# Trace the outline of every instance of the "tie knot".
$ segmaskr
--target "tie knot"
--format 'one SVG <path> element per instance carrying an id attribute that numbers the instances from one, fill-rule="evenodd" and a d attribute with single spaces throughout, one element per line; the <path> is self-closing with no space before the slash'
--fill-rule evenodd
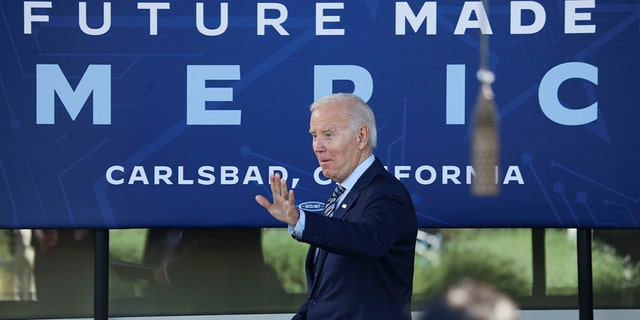
<path id="1" fill-rule="evenodd" d="M 339 184 L 338 184 L 336 188 L 335 188 L 333 192 L 332 197 L 336 197 L 337 198 L 344 193 L 345 189 L 345 187 Z"/>
<path id="2" fill-rule="evenodd" d="M 333 214 L 337 201 L 341 194 L 345 191 L 345 187 L 341 186 L 343 185 L 338 185 L 334 190 L 331 196 L 327 201 L 325 204 L 324 211 L 324 215 L 327 216 L 331 217 Z"/>

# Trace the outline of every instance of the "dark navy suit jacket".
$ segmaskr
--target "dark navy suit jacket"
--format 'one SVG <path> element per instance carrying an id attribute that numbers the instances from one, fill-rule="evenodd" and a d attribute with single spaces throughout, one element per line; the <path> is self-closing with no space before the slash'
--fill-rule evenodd
<path id="1" fill-rule="evenodd" d="M 346 196 L 331 218 L 310 212 L 306 214 L 305 228 L 302 236 L 299 240 L 311 244 L 306 261 L 306 271 L 308 287 L 308 298 L 293 319 L 323 320 L 340 319 L 357 320 L 373 320 L 378 319 L 391 320 L 410 319 L 410 302 L 411 302 L 417 222 L 415 210 L 409 194 L 404 185 L 385 169 L 377 158 L 360 178 Z M 314 260 L 318 258 L 318 275 L 315 279 L 312 271 Z M 322 249 L 316 258 L 315 253 L 317 247 Z"/>

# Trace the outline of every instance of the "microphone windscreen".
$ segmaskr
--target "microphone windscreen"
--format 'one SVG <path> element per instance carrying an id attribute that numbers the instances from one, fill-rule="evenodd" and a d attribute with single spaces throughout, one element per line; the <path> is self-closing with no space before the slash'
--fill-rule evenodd
<path id="1" fill-rule="evenodd" d="M 471 184 L 471 191 L 474 196 L 494 196 L 498 195 L 500 191 L 498 170 L 500 145 L 499 145 L 498 122 L 493 97 L 493 93 L 489 84 L 482 83 L 475 111 L 474 120 L 474 126 L 472 134 L 471 162 L 474 172 Z"/>

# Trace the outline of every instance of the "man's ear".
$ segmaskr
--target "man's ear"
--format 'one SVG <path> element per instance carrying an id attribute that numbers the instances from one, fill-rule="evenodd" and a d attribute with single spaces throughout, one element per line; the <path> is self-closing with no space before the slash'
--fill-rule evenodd
<path id="1" fill-rule="evenodd" d="M 357 141 L 359 145 L 358 148 L 363 150 L 368 141 L 369 134 L 369 130 L 367 126 L 363 125 L 361 125 L 358 130 L 357 135 Z"/>

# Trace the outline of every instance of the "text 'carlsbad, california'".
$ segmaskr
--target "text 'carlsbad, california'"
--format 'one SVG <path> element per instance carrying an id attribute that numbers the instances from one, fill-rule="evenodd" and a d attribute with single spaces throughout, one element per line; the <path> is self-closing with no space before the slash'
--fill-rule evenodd
<path id="1" fill-rule="evenodd" d="M 243 168 L 238 166 L 228 165 L 215 166 L 205 165 L 195 168 L 191 168 L 184 166 L 143 166 L 139 165 L 126 168 L 120 165 L 113 165 L 106 170 L 105 177 L 108 183 L 115 186 L 126 185 L 170 185 L 185 186 L 194 185 L 209 186 L 214 185 L 229 186 L 256 184 L 261 185 L 269 183 L 269 175 L 279 174 L 284 180 L 289 179 L 290 174 L 284 166 L 274 166 L 262 167 L 250 165 Z M 399 180 L 412 180 L 421 185 L 470 185 L 475 174 L 473 167 L 469 165 L 465 166 L 445 165 L 437 167 L 429 165 L 412 166 L 408 165 L 386 167 Z M 504 185 L 521 185 L 526 184 L 520 169 L 516 164 L 503 168 L 495 167 L 496 183 Z M 313 182 L 319 185 L 329 185 L 332 181 L 322 175 L 321 167 L 317 167 L 313 173 Z M 291 185 L 294 189 L 302 179 L 293 177 L 291 181 Z"/>

